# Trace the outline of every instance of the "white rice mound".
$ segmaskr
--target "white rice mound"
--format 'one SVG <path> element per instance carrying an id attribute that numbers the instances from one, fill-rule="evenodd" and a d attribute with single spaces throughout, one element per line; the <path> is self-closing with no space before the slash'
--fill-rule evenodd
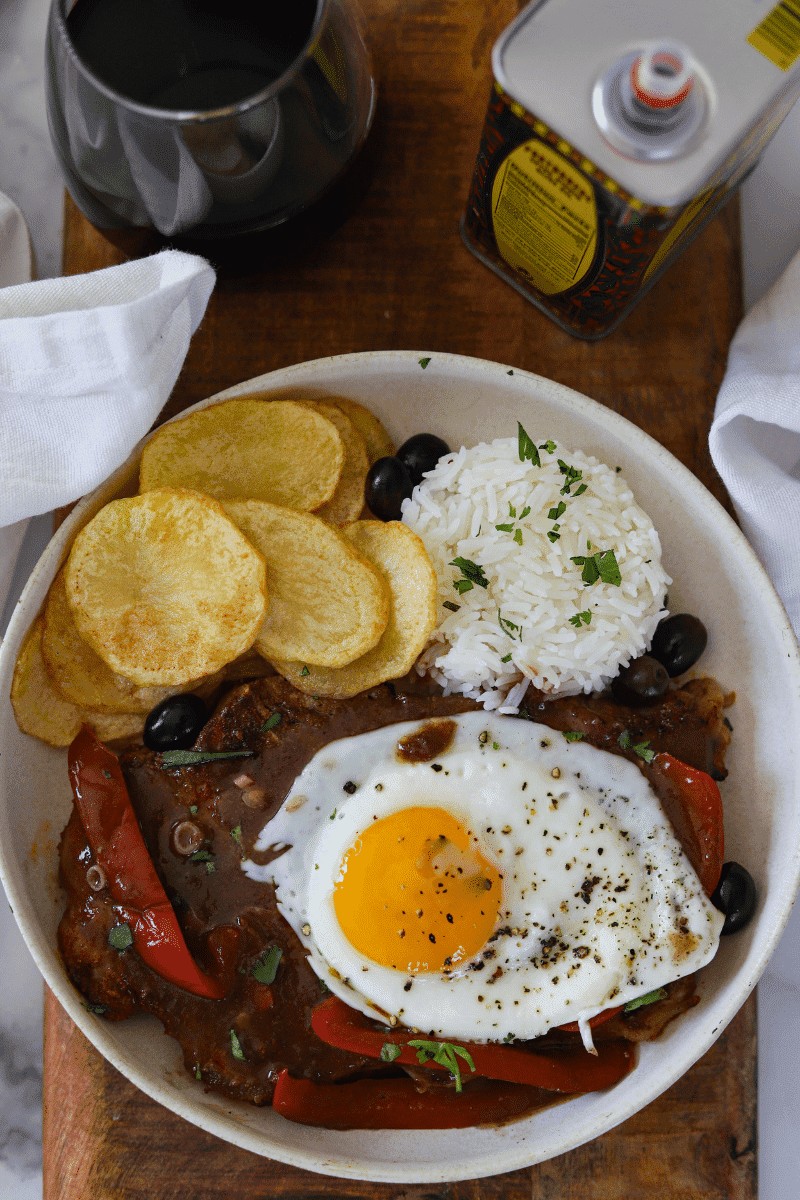
<path id="1" fill-rule="evenodd" d="M 662 567 L 659 535 L 619 471 L 586 454 L 558 445 L 552 453 L 540 448 L 541 466 L 520 459 L 517 438 L 501 438 L 444 456 L 403 504 L 402 520 L 423 539 L 437 574 L 439 590 L 439 623 L 417 666 L 420 673 L 430 673 L 448 693 L 460 693 L 502 713 L 516 713 L 529 685 L 549 694 L 572 695 L 602 690 L 629 661 L 647 650 L 658 622 L 665 616 L 666 588 L 672 582 Z M 600 580 L 587 585 L 582 580 L 583 567 L 570 559 L 614 550 L 622 582 L 618 585 Z M 450 563 L 458 557 L 480 566 L 489 584 L 458 593 L 453 584 L 466 576 Z M 566 494 L 563 490 L 568 479 L 558 460 L 582 474 Z M 563 501 L 566 510 L 556 520 L 547 514 Z M 569 619 L 588 612 L 591 620 L 575 626 Z M 513 525 L 513 530 L 497 531 L 497 524 Z M 548 530 L 558 534 L 558 541 L 548 538 Z M 444 602 L 460 606 L 455 613 Z"/>

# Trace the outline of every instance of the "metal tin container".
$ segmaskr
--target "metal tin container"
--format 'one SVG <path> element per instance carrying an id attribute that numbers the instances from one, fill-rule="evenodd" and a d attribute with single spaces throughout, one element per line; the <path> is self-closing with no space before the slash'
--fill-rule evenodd
<path id="1" fill-rule="evenodd" d="M 800 0 L 772 3 L 749 0 L 636 0 L 534 0 L 501 35 L 492 51 L 494 81 L 462 229 L 463 241 L 479 258 L 570 333 L 592 340 L 611 332 L 749 173 L 800 92 Z"/>

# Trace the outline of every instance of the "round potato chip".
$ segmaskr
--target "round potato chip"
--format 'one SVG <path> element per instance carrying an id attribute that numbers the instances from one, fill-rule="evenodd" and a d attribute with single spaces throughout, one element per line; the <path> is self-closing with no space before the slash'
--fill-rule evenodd
<path id="1" fill-rule="evenodd" d="M 305 664 L 339 667 L 351 662 L 376 645 L 387 625 L 390 606 L 389 589 L 382 576 L 345 536 L 315 516 L 256 501 L 226 502 L 226 510 L 248 540 L 265 556 L 269 607 L 255 643 L 257 651 L 269 660 L 276 658 L 300 659 Z"/>
<path id="2" fill-rule="evenodd" d="M 143 714 L 103 714 L 80 708 L 67 701 L 53 686 L 45 666 L 41 651 L 43 621 L 41 617 L 36 620 L 26 636 L 18 655 L 11 686 L 11 701 L 18 726 L 25 733 L 56 747 L 69 746 L 83 724 L 90 724 L 101 740 L 108 741 L 141 735 L 145 718 Z"/>
<path id="3" fill-rule="evenodd" d="M 63 568 L 56 577 L 49 591 L 43 614 L 42 655 L 53 686 L 64 698 L 80 708 L 106 713 L 147 713 L 159 702 L 174 692 L 174 688 L 140 688 L 124 677 L 114 673 L 78 632 L 67 597 Z"/>
<path id="4" fill-rule="evenodd" d="M 356 521 L 363 509 L 366 477 L 369 465 L 365 441 L 354 425 L 338 406 L 327 402 L 309 401 L 308 405 L 335 425 L 344 445 L 344 462 L 341 475 L 332 499 L 315 510 L 315 515 L 332 525 L 343 526 Z"/>
<path id="5" fill-rule="evenodd" d="M 341 698 L 349 698 L 384 681 L 401 677 L 409 671 L 425 646 L 435 626 L 437 613 L 437 585 L 435 572 L 422 541 L 401 522 L 358 521 L 344 531 L 356 548 L 383 573 L 389 585 L 391 596 L 391 610 L 386 630 L 375 647 L 347 666 L 337 669 L 308 666 L 298 661 L 272 660 L 275 668 L 297 688 L 306 693 Z"/>
<path id="6" fill-rule="evenodd" d="M 164 699 L 181 691 L 188 691 L 206 697 L 222 682 L 223 674 L 218 672 L 198 680 L 171 687 L 138 687 L 128 679 L 113 672 L 78 632 L 67 597 L 63 567 L 50 587 L 43 615 L 42 654 L 52 685 L 64 698 L 79 707 L 96 713 L 145 714 Z"/>
<path id="7" fill-rule="evenodd" d="M 66 593 L 78 631 L 114 672 L 142 687 L 181 685 L 216 671 L 251 647 L 266 612 L 265 566 L 262 557 L 243 536 L 218 502 L 202 494 L 181 489 L 162 489 L 108 503 L 77 535 L 65 567 Z"/>
<path id="8" fill-rule="evenodd" d="M 342 440 L 332 422 L 308 405 L 249 397 L 225 401 L 161 426 L 143 448 L 140 470 L 140 492 L 168 486 L 195 489 L 220 499 L 259 499 L 303 511 L 317 509 L 334 495 L 346 457 Z"/>
<path id="9" fill-rule="evenodd" d="M 333 396 L 326 401 L 341 409 L 350 420 L 365 441 L 368 460 L 370 465 L 382 457 L 394 455 L 396 447 L 384 426 L 371 410 L 357 401 L 345 397 Z"/>

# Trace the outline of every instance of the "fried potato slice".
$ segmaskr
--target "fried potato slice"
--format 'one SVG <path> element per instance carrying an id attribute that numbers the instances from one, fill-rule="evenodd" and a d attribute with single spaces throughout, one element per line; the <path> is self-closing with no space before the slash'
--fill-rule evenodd
<path id="1" fill-rule="evenodd" d="M 202 696 L 209 695 L 222 682 L 223 672 L 217 672 L 201 679 L 170 687 L 138 687 L 128 679 L 113 672 L 87 642 L 82 639 L 75 624 L 67 598 L 63 567 L 50 587 L 43 614 L 42 654 L 52 685 L 64 698 L 79 707 L 96 713 L 147 714 L 156 704 L 179 691 L 189 691 Z"/>
<path id="2" fill-rule="evenodd" d="M 50 587 L 43 614 L 42 655 L 52 684 L 63 697 L 78 707 L 104 713 L 148 713 L 152 707 L 174 692 L 174 688 L 139 688 L 129 680 L 113 672 L 78 632 L 67 598 L 63 567 Z"/>
<path id="3" fill-rule="evenodd" d="M 308 401 L 307 405 L 334 424 L 342 440 L 344 448 L 344 461 L 341 475 L 335 491 L 331 499 L 316 509 L 316 516 L 332 525 L 343 526 L 356 521 L 363 509 L 366 477 L 369 465 L 365 440 L 345 413 L 335 404 L 318 401 Z"/>
<path id="4" fill-rule="evenodd" d="M 11 686 L 11 702 L 18 726 L 25 733 L 56 747 L 69 746 L 83 724 L 90 724 L 101 740 L 108 741 L 137 736 L 142 733 L 145 719 L 144 714 L 102 714 L 77 707 L 64 698 L 53 686 L 41 653 L 43 619 L 39 616 L 28 632 L 18 655 Z"/>
<path id="5" fill-rule="evenodd" d="M 396 448 L 394 443 L 378 417 L 368 408 L 359 402 L 346 397 L 334 396 L 327 401 L 343 411 L 364 439 L 366 446 L 368 460 L 371 465 L 381 457 L 394 455 Z"/>
<path id="6" fill-rule="evenodd" d="M 143 449 L 140 471 L 140 489 L 142 493 L 166 486 L 183 487 L 203 492 L 219 499 L 259 499 L 303 511 L 315 510 L 333 497 L 345 462 L 345 449 L 337 428 L 324 415 L 305 404 L 248 397 L 224 401 L 160 427 Z"/>
<path id="7" fill-rule="evenodd" d="M 194 491 L 166 488 L 108 503 L 77 535 L 65 567 L 66 593 L 78 631 L 113 671 L 141 687 L 182 685 L 218 670 L 251 647 L 266 612 L 265 564 L 259 552 L 248 542 L 217 501 Z"/>
<path id="8" fill-rule="evenodd" d="M 401 677 L 409 671 L 424 647 L 435 626 L 437 610 L 437 586 L 435 572 L 422 541 L 401 522 L 358 521 L 344 530 L 356 548 L 378 567 L 388 582 L 391 595 L 391 610 L 386 631 L 375 647 L 349 665 L 338 669 L 324 669 L 284 660 L 272 660 L 275 668 L 299 690 L 311 694 L 342 698 L 349 698 L 384 681 Z"/>
<path id="9" fill-rule="evenodd" d="M 390 608 L 389 588 L 383 577 L 355 547 L 350 539 L 317 517 L 257 501 L 226 502 L 225 509 L 249 541 L 262 553 L 266 563 L 269 608 L 255 641 L 256 648 L 269 662 L 274 658 L 298 659 L 303 663 L 337 668 L 355 660 L 376 645 L 387 626 Z"/>

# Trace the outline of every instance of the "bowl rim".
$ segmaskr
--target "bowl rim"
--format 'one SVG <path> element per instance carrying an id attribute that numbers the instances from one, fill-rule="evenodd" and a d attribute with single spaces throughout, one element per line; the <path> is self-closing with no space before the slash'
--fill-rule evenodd
<path id="1" fill-rule="evenodd" d="M 591 1129 L 563 1139 L 563 1144 L 540 1155 L 527 1138 L 505 1148 L 501 1160 L 487 1151 L 481 1164 L 425 1163 L 422 1173 L 407 1161 L 366 1159 L 359 1163 L 352 1154 L 327 1154 L 271 1143 L 270 1134 L 251 1130 L 236 1122 L 232 1100 L 231 1116 L 221 1116 L 185 1097 L 165 1081 L 148 1079 L 84 1008 L 53 947 L 37 928 L 37 921 L 22 885 L 18 884 L 0 841 L 0 875 L 20 930 L 42 976 L 76 1025 L 106 1060 L 147 1095 L 196 1126 L 239 1147 L 298 1168 L 340 1178 L 385 1183 L 442 1183 L 488 1177 L 545 1162 L 588 1142 L 627 1120 L 674 1084 L 708 1050 L 744 1004 L 762 974 L 785 927 L 800 886 L 800 844 L 794 847 L 791 863 L 781 882 L 783 901 L 769 930 L 759 941 L 757 955 L 747 978 L 731 992 L 713 1028 L 696 1040 L 689 1061 L 678 1055 L 645 1094 L 604 1112 Z M 511 372 L 533 390 L 545 391 L 553 401 L 581 419 L 596 419 L 599 413 L 610 432 L 640 447 L 670 469 L 682 491 L 710 506 L 755 578 L 771 624 L 780 632 L 800 696 L 800 649 L 783 605 L 758 558 L 735 521 L 698 478 L 655 438 L 620 414 L 568 386 L 529 371 L 481 358 L 438 351 L 371 350 L 322 357 L 279 368 L 237 383 L 175 414 L 170 422 L 214 404 L 262 390 L 279 392 L 303 377 L 303 386 L 311 386 L 310 375 L 327 382 L 329 393 L 337 381 L 328 374 L 338 368 L 392 367 L 400 374 L 418 371 L 425 356 L 434 367 L 444 366 L 450 375 L 463 371 L 490 380 Z M 12 615 L 0 652 L 0 678 L 10 678 L 17 648 L 60 563 L 73 536 L 94 504 L 106 502 L 120 489 L 151 432 L 98 488 L 81 499 L 53 536 L 33 570 Z"/>

